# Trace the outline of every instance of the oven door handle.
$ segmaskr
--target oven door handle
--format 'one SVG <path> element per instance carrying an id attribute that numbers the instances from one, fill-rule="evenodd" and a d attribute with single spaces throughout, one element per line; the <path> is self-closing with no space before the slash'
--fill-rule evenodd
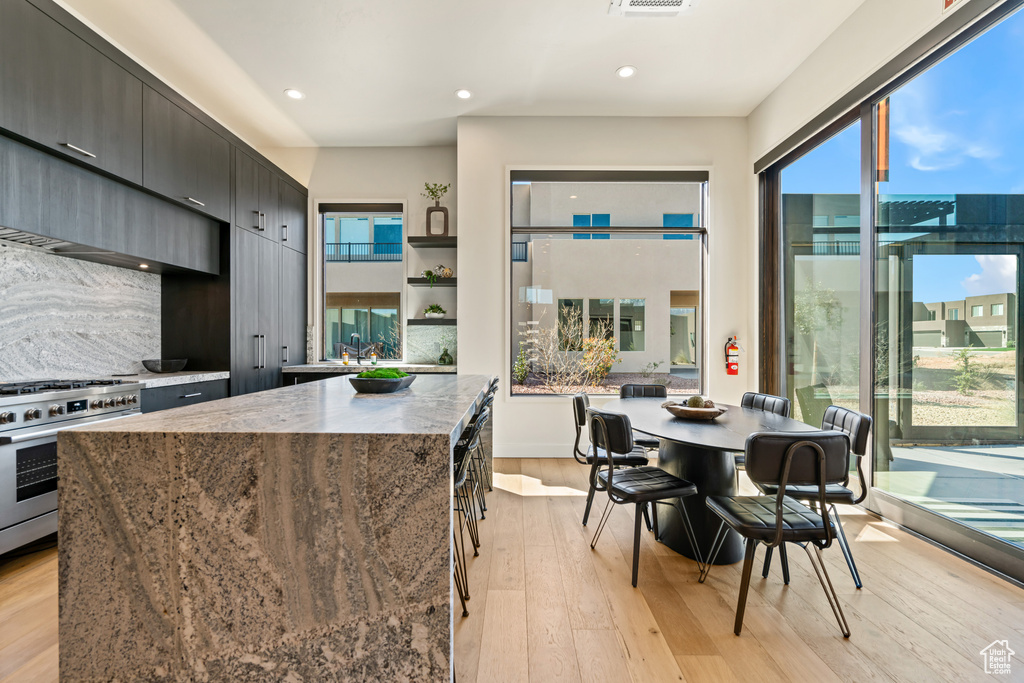
<path id="1" fill-rule="evenodd" d="M 91 422 L 68 425 L 47 430 L 12 436 L 0 436 L 0 445 L 7 445 L 20 443 L 54 436 L 65 429 L 103 424 L 110 421 L 130 417 L 141 414 L 137 412 L 129 415 L 121 415 Z"/>

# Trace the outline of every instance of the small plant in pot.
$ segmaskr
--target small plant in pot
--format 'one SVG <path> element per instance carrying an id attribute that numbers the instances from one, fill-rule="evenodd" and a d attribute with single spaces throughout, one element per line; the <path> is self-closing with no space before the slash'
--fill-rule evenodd
<path id="1" fill-rule="evenodd" d="M 439 304 L 432 304 L 423 310 L 426 318 L 431 319 L 439 319 L 444 318 L 446 314 L 446 310 L 442 308 Z"/>
<path id="2" fill-rule="evenodd" d="M 429 282 L 431 289 L 438 279 L 438 275 L 434 271 L 430 269 L 422 270 L 421 276 Z"/>

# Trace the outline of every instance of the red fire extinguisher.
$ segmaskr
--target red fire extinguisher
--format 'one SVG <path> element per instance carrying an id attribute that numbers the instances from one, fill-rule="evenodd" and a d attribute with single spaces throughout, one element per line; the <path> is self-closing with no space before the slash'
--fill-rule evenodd
<path id="1" fill-rule="evenodd" d="M 726 368 L 728 375 L 738 375 L 739 367 L 739 353 L 740 349 L 737 336 L 730 336 L 725 346 Z"/>

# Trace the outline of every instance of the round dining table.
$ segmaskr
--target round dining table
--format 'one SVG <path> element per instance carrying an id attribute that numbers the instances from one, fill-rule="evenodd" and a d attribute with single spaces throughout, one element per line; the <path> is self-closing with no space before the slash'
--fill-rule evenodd
<path id="1" fill-rule="evenodd" d="M 762 410 L 722 404 L 716 404 L 729 410 L 713 420 L 694 420 L 675 417 L 662 407 L 665 398 L 635 397 L 609 401 L 601 409 L 627 415 L 634 430 L 660 440 L 658 466 L 670 473 L 693 483 L 697 489 L 697 494 L 680 499 L 692 523 L 701 558 L 706 560 L 721 521 L 706 505 L 707 496 L 737 496 L 736 454 L 744 452 L 747 437 L 754 432 L 786 432 L 817 431 L 814 427 L 795 420 Z M 659 540 L 677 552 L 694 559 L 698 559 L 683 528 L 681 515 L 662 506 L 658 512 Z M 742 541 L 738 535 L 729 532 L 716 559 L 716 564 L 732 564 L 743 559 Z"/>

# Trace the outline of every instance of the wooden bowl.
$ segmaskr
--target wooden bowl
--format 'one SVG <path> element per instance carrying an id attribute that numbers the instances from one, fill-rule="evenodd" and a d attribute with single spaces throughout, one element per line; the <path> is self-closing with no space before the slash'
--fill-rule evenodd
<path id="1" fill-rule="evenodd" d="M 728 407 L 700 408 L 694 408 L 668 401 L 661 406 L 668 410 L 673 416 L 686 419 L 697 420 L 711 420 L 716 418 L 728 411 Z"/>

